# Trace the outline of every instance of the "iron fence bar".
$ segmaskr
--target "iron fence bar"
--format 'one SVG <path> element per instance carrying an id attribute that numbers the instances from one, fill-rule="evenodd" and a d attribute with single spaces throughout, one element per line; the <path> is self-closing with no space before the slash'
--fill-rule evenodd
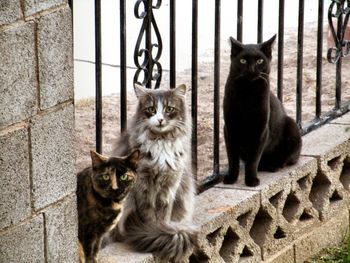
<path id="1" fill-rule="evenodd" d="M 237 7 L 237 40 L 241 42 L 242 42 L 243 34 L 243 0 L 238 0 Z"/>
<path id="2" fill-rule="evenodd" d="M 192 104 L 191 102 L 192 124 L 192 156 L 193 174 L 196 181 L 197 179 L 197 164 L 198 160 L 197 151 L 197 124 L 198 120 L 197 115 L 198 104 L 197 99 L 198 75 L 198 0 L 192 0 L 192 59 L 191 64 L 192 62 L 191 77 L 191 87 L 192 91 L 191 98 Z"/>
<path id="3" fill-rule="evenodd" d="M 153 15 L 153 9 L 159 9 L 161 5 L 162 1 L 163 0 L 157 0 L 155 5 L 152 4 L 152 8 L 151 13 L 152 11 L 151 22 L 152 27 L 153 25 L 153 30 L 155 34 L 157 42 L 152 44 L 151 46 L 152 48 L 150 53 L 152 61 L 151 79 L 156 82 L 155 83 L 155 89 L 157 89 L 160 87 L 160 83 L 162 78 L 162 67 L 159 61 L 160 58 L 162 53 L 162 41 L 160 33 L 157 24 Z M 152 52 L 154 47 L 157 48 L 157 52 L 155 56 L 154 58 Z M 152 0 L 148 0 L 151 1 L 152 3 Z"/>
<path id="4" fill-rule="evenodd" d="M 134 84 L 137 83 L 141 84 L 145 86 L 146 86 L 149 81 L 150 77 L 150 75 L 147 69 L 148 61 L 150 58 L 149 51 L 143 48 L 141 48 L 141 43 L 143 35 L 145 32 L 148 20 L 147 19 L 147 15 L 148 11 L 147 9 L 148 5 L 145 4 L 142 0 L 140 0 L 135 3 L 134 12 L 134 16 L 138 19 L 143 19 L 142 25 L 135 45 L 134 54 L 134 63 L 137 69 L 134 76 L 133 81 Z M 145 11 L 140 14 L 138 10 L 141 3 L 144 3 L 144 5 Z M 139 76 L 143 71 L 144 76 L 142 82 L 139 81 Z M 144 58 L 142 62 L 141 63 L 138 59 L 143 56 Z"/>
<path id="5" fill-rule="evenodd" d="M 321 102 L 322 80 L 322 65 L 323 37 L 323 21 L 324 13 L 323 15 L 324 4 L 324 0 L 319 0 L 318 9 L 318 19 L 317 40 L 317 56 L 316 77 L 316 103 L 315 116 L 318 120 L 320 118 L 322 109 L 321 108 Z"/>
<path id="6" fill-rule="evenodd" d="M 279 11 L 278 32 L 278 47 L 277 76 L 277 95 L 280 101 L 283 102 L 283 73 L 284 53 L 284 26 L 285 0 L 279 0 Z"/>
<path id="7" fill-rule="evenodd" d="M 298 29 L 298 33 L 297 54 L 297 73 L 296 94 L 296 121 L 299 127 L 301 127 L 302 119 L 302 99 L 303 71 L 303 50 L 304 18 L 304 0 L 299 0 Z"/>
<path id="8" fill-rule="evenodd" d="M 341 105 L 341 83 L 342 63 L 342 54 L 337 61 L 336 66 L 336 82 L 335 105 L 335 109 L 340 109 Z M 342 32 L 343 22 L 343 17 L 342 13 L 340 13 L 337 22 L 337 37 L 340 41 L 340 44 L 338 43 L 341 54 L 342 53 L 343 43 L 342 44 L 343 38 Z M 341 7 L 342 3 L 337 3 L 338 11 Z"/>
<path id="9" fill-rule="evenodd" d="M 219 147 L 220 139 L 219 141 L 220 131 L 220 25 L 221 13 L 220 15 L 221 7 L 221 0 L 215 0 L 215 30 L 214 35 L 215 33 L 214 48 L 214 142 L 214 168 L 213 172 L 215 175 L 219 175 Z"/>
<path id="10" fill-rule="evenodd" d="M 125 131 L 127 128 L 127 73 L 126 66 L 127 62 L 126 57 L 127 52 L 126 45 L 126 4 L 125 0 L 120 0 L 120 114 L 121 132 Z"/>
<path id="11" fill-rule="evenodd" d="M 162 41 L 159 30 L 153 15 L 153 9 L 159 9 L 163 0 L 157 0 L 155 5 L 153 5 L 153 0 L 137 0 L 135 4 L 134 10 L 134 14 L 136 18 L 143 20 L 141 28 L 137 39 L 135 48 L 134 53 L 134 62 L 137 68 L 134 78 L 133 82 L 142 84 L 148 88 L 152 88 L 152 81 L 155 81 L 154 89 L 159 88 L 162 76 L 162 67 L 159 62 L 162 52 Z M 141 48 L 141 43 L 145 34 L 145 48 Z M 155 43 L 152 43 L 152 27 L 155 34 Z M 142 72 L 144 75 L 143 82 L 139 81 L 139 76 Z M 144 11 L 140 12 L 139 10 L 142 3 L 144 7 Z M 143 56 L 142 63 L 138 60 Z M 152 52 L 154 48 L 157 48 L 156 52 Z M 155 56 L 152 54 L 155 53 Z"/>
<path id="12" fill-rule="evenodd" d="M 147 65 L 147 69 L 150 75 L 150 78 L 146 85 L 147 87 L 151 89 L 152 87 L 152 80 L 153 70 L 152 51 L 152 18 L 153 14 L 152 9 L 152 0 L 149 0 L 145 2 L 148 4 L 148 10 L 147 17 L 144 19 L 147 19 L 146 33 L 145 42 L 145 46 L 147 51 L 148 49 L 150 58 Z"/>
<path id="13" fill-rule="evenodd" d="M 170 87 L 175 89 L 176 85 L 176 0 L 170 0 Z"/>
<path id="14" fill-rule="evenodd" d="M 327 58 L 329 62 L 335 64 L 340 58 L 350 56 L 350 41 L 344 39 L 346 30 L 347 30 L 348 23 L 350 16 L 350 0 L 332 0 L 328 10 L 328 22 L 331 34 L 334 41 L 334 46 L 329 48 L 327 54 Z M 338 23 L 337 24 L 337 33 L 334 27 L 332 18 L 337 18 Z M 333 14 L 333 9 L 336 4 L 336 9 Z M 346 16 L 343 18 L 344 14 Z"/>
<path id="15" fill-rule="evenodd" d="M 263 0 L 259 0 L 258 3 L 258 17 L 257 34 L 257 43 L 261 43 L 263 40 L 263 8 L 264 2 Z"/>
<path id="16" fill-rule="evenodd" d="M 102 153 L 102 70 L 101 47 L 101 0 L 95 0 L 95 64 L 95 105 L 96 139 L 96 150 L 98 153 Z"/>
<path id="17" fill-rule="evenodd" d="M 73 0 L 69 0 L 68 3 L 71 10 L 71 19 L 72 31 L 73 36 L 74 34 L 74 15 L 73 4 Z M 72 50 L 74 50 L 74 44 L 73 42 L 75 41 L 72 41 Z"/>

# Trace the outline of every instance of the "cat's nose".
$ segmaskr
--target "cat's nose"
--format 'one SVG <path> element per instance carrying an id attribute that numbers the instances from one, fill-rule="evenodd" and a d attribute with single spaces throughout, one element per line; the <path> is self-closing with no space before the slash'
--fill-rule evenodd
<path id="1" fill-rule="evenodd" d="M 118 184 L 116 179 L 114 178 L 116 177 L 112 177 L 111 188 L 114 190 L 118 189 Z"/>
<path id="2" fill-rule="evenodd" d="M 158 121 L 160 125 L 163 123 L 164 119 L 163 118 L 159 118 Z"/>

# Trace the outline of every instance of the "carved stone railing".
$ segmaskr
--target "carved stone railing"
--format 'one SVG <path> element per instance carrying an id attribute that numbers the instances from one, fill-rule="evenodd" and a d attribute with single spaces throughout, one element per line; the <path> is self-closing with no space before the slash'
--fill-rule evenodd
<path id="1" fill-rule="evenodd" d="M 350 187 L 350 113 L 304 136 L 302 155 L 299 163 L 275 173 L 259 173 L 261 184 L 257 187 L 245 187 L 241 173 L 239 182 L 233 185 L 227 185 L 219 184 L 197 196 L 194 223 L 200 227 L 199 237 L 199 254 L 202 262 L 303 262 L 318 253 L 321 249 L 336 245 L 347 239 L 349 224 Z M 121 244 L 112 244 L 100 252 L 99 262 L 103 263 L 122 262 L 127 258 L 131 262 L 157 262 L 151 254 L 144 254 L 132 252 Z M 196 262 L 192 256 L 186 262 Z"/>

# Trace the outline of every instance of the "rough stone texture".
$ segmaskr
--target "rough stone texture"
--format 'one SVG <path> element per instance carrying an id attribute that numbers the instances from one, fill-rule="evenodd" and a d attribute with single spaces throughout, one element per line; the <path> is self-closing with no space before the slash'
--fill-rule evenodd
<path id="1" fill-rule="evenodd" d="M 0 3 L 0 25 L 7 24 L 8 24 L 17 20 L 21 18 L 21 14 L 20 1 L 8 0 L 1 0 Z"/>
<path id="2" fill-rule="evenodd" d="M 59 5 L 62 4 L 67 3 L 67 0 L 49 0 L 51 1 L 43 0 L 25 0 L 25 16 L 29 16 L 34 14 Z"/>
<path id="3" fill-rule="evenodd" d="M 266 261 L 261 262 L 264 263 L 294 263 L 294 245 L 285 248 L 279 251 L 275 251 L 275 254 Z"/>
<path id="4" fill-rule="evenodd" d="M 16 262 L 36 263 L 41 262 L 45 262 L 44 257 L 44 237 L 43 220 L 43 216 L 39 215 L 31 220 L 24 223 L 8 230 L 4 232 L 0 233 L 0 262 L 9 263 Z"/>
<path id="5" fill-rule="evenodd" d="M 0 178 L 1 182 L 0 187 L 0 229 L 17 223 L 30 215 L 31 210 L 30 203 L 30 191 L 29 168 L 28 145 L 28 134 L 26 125 L 22 125 L 10 130 L 0 131 Z"/>
<path id="6" fill-rule="evenodd" d="M 48 252 L 47 254 L 48 262 L 52 262 L 69 263 L 78 262 L 78 253 L 76 244 L 78 228 L 77 227 L 78 223 L 77 219 L 76 198 L 74 194 L 72 197 L 66 198 L 63 202 L 58 205 L 50 207 L 45 213 L 46 230 L 47 240 L 47 244 Z"/>
<path id="7" fill-rule="evenodd" d="M 302 155 L 315 156 L 322 156 L 326 155 L 327 157 L 332 155 L 336 155 L 344 151 L 343 147 L 344 148 L 348 146 L 343 143 L 349 140 L 350 136 L 349 126 L 344 125 L 328 124 L 304 136 L 303 137 L 303 142 Z"/>
<path id="8" fill-rule="evenodd" d="M 251 190 L 258 191 L 261 195 L 261 203 L 255 218 L 250 234 L 256 243 L 261 247 L 263 260 L 266 260 L 280 250 L 289 245 L 302 229 L 309 227 L 313 224 L 319 222 L 319 213 L 313 206 L 308 197 L 310 193 L 312 183 L 312 179 L 316 176 L 317 166 L 317 162 L 315 158 L 305 157 L 301 157 L 299 161 L 296 165 L 285 168 L 275 173 L 259 172 L 260 185 L 256 187 L 247 187 L 244 183 L 244 172 L 242 169 L 238 182 L 233 185 L 225 185 L 221 184 L 217 187 L 245 190 Z"/>
<path id="9" fill-rule="evenodd" d="M 350 125 L 350 113 L 348 113 L 344 115 L 331 121 L 332 124 L 343 124 Z"/>
<path id="10" fill-rule="evenodd" d="M 140 253 L 132 251 L 127 245 L 120 243 L 112 243 L 100 251 L 98 255 L 98 262 L 101 263 L 114 263 L 119 262 L 148 263 L 152 263 L 156 261 L 154 259 L 151 253 Z"/>
<path id="11" fill-rule="evenodd" d="M 345 199 L 348 203 L 350 198 L 349 193 L 350 180 L 349 175 L 349 171 L 350 163 L 349 159 L 350 147 L 350 131 L 348 131 L 349 126 L 345 125 L 329 124 L 305 136 L 304 137 L 304 147 L 301 154 L 312 156 L 315 156 L 318 160 L 318 172 L 313 182 L 310 194 L 310 199 L 314 206 L 319 211 L 322 220 L 332 217 L 334 213 L 340 209 L 343 209 L 344 202 L 341 201 Z"/>
<path id="12" fill-rule="evenodd" d="M 74 152 L 73 148 L 74 122 L 73 92 L 72 19 L 66 0 L 0 0 L 0 262 L 13 263 L 65 262 L 74 263 L 78 262 L 77 248 L 77 216 L 75 195 L 76 179 L 74 168 Z"/>
<path id="13" fill-rule="evenodd" d="M 40 90 L 40 105 L 41 109 L 46 109 L 59 103 L 73 98 L 73 59 L 72 30 L 71 11 L 68 7 L 45 16 L 39 19 L 38 26 L 38 48 L 39 68 Z"/>
<path id="14" fill-rule="evenodd" d="M 206 191 L 198 196 L 197 195 L 194 221 L 195 225 L 201 226 L 200 233 L 198 237 L 199 241 L 199 249 L 201 256 L 209 262 L 236 262 L 240 261 L 257 262 L 261 261 L 260 249 L 254 241 L 250 234 L 258 208 L 256 204 L 260 204 L 260 193 L 253 191 L 234 190 L 216 187 Z"/>
<path id="15" fill-rule="evenodd" d="M 348 209 L 343 209 L 345 210 L 339 212 L 335 216 L 319 227 L 310 229 L 310 232 L 300 237 L 295 243 L 295 254 L 296 258 L 295 262 L 304 262 L 304 260 L 309 258 L 320 252 L 324 248 L 335 246 L 346 240 L 348 236 L 349 218 L 349 213 Z"/>
<path id="16" fill-rule="evenodd" d="M 51 112 L 44 115 L 35 117 L 32 122 L 31 133 L 32 155 L 33 163 L 32 167 L 33 171 L 33 189 L 34 205 L 36 209 L 46 206 L 75 191 L 76 185 L 76 180 L 74 172 L 74 149 L 72 148 L 74 127 L 73 105 L 68 106 L 55 112 Z"/>
<path id="17" fill-rule="evenodd" d="M 36 111 L 37 100 L 36 81 L 36 72 L 34 34 L 34 23 L 30 22 L 18 27 L 9 29 L 0 33 L 0 95 L 0 128 L 5 126 L 25 119 L 33 115 Z"/>

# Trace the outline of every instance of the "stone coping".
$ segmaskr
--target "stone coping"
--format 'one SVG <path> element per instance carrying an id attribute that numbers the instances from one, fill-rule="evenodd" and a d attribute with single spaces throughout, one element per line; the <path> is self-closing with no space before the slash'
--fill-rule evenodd
<path id="1" fill-rule="evenodd" d="M 199 236 L 199 249 L 204 262 L 301 262 L 318 253 L 321 249 L 338 244 L 346 239 L 349 225 L 350 175 L 350 112 L 342 117 L 304 136 L 303 143 L 302 156 L 297 164 L 274 173 L 263 172 L 259 173 L 260 185 L 256 187 L 248 187 L 244 185 L 242 170 L 237 184 L 231 185 L 219 184 L 197 196 L 194 217 L 194 223 L 200 227 Z M 158 262 L 152 255 L 133 252 L 125 245 L 118 243 L 113 243 L 99 252 L 99 263 L 126 262 Z M 195 262 L 189 258 L 186 262 Z"/>

